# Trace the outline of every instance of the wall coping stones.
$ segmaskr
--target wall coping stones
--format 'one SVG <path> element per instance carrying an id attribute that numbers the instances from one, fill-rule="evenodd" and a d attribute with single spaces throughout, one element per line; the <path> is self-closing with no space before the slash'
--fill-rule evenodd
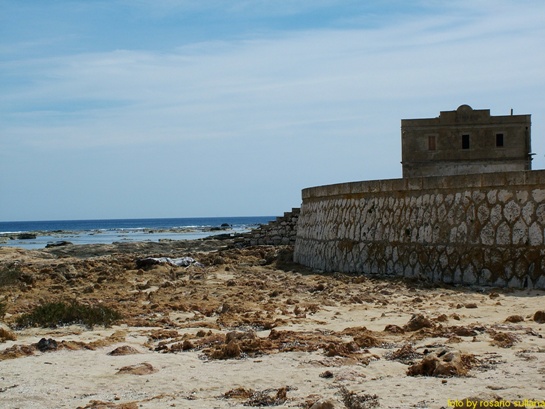
<path id="1" fill-rule="evenodd" d="M 424 177 L 351 182 L 307 188 L 302 190 L 302 196 L 303 200 L 326 197 L 349 195 L 356 195 L 362 193 L 381 193 L 397 191 L 411 191 L 434 190 L 464 188 L 481 188 L 516 185 L 545 185 L 545 170 L 535 170 L 531 171 L 524 171 L 477 174 L 450 176 Z"/>

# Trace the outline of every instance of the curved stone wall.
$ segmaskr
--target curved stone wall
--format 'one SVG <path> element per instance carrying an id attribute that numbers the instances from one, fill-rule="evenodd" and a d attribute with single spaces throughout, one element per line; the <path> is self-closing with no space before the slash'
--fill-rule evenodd
<path id="1" fill-rule="evenodd" d="M 294 261 L 322 271 L 415 277 L 448 283 L 470 284 L 536 288 L 545 288 L 545 170 L 474 175 L 402 179 L 347 183 L 303 189 L 303 202 L 298 222 L 294 256 Z"/>

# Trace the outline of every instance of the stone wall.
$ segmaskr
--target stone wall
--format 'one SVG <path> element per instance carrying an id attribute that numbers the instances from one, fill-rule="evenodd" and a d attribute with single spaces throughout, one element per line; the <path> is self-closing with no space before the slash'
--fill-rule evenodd
<path id="1" fill-rule="evenodd" d="M 294 208 L 289 212 L 285 212 L 283 216 L 279 217 L 267 224 L 259 227 L 241 235 L 235 239 L 235 245 L 238 247 L 243 247 L 257 245 L 294 245 L 297 232 L 297 224 L 300 212 L 300 208 Z"/>
<path id="2" fill-rule="evenodd" d="M 418 119 L 402 119 L 401 124 L 402 158 L 403 178 L 420 177 L 520 171 L 531 170 L 531 115 L 517 115 L 491 116 L 489 109 L 473 110 L 469 105 L 461 105 L 456 111 L 441 111 L 439 117 Z"/>
<path id="3" fill-rule="evenodd" d="M 462 176 L 415 178 L 348 183 L 303 189 L 303 202 L 299 219 L 294 254 L 295 261 L 319 270 L 422 278 L 435 282 L 537 288 L 545 288 L 545 171 L 523 171 Z"/>

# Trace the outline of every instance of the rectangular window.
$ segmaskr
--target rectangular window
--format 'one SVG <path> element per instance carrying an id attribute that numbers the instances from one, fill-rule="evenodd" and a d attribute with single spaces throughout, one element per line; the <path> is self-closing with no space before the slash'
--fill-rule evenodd
<path id="1" fill-rule="evenodd" d="M 469 149 L 470 147 L 470 135 L 468 134 L 463 134 L 462 137 L 462 149 Z"/>
<path id="2" fill-rule="evenodd" d="M 497 133 L 496 136 L 496 147 L 503 147 L 504 145 L 504 137 L 503 133 Z"/>
<path id="3" fill-rule="evenodd" d="M 428 138 L 428 150 L 436 150 L 436 136 L 434 135 L 429 135 Z"/>

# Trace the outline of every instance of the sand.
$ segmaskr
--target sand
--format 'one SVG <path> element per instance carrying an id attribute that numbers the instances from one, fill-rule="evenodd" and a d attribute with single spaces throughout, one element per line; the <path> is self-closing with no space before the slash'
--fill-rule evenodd
<path id="1" fill-rule="evenodd" d="M 17 271 L 17 280 L 0 284 L 0 301 L 6 307 L 0 337 L 0 400 L 2 408 L 235 408 L 239 407 L 364 408 L 426 408 L 469 407 L 480 396 L 488 406 L 525 403 L 528 408 L 534 400 L 545 400 L 545 324 L 534 320 L 536 312 L 545 310 L 545 291 L 454 287 L 405 280 L 318 273 L 290 262 L 291 248 L 266 246 L 238 249 L 230 248 L 230 241 L 203 240 L 192 242 L 170 242 L 150 247 L 145 244 L 76 246 L 37 251 L 0 247 L 0 272 Z M 124 317 L 109 327 L 73 325 L 52 328 L 15 328 L 16 318 L 42 303 L 70 299 L 89 306 L 104 305 L 118 310 Z M 147 256 L 192 257 L 202 265 L 179 267 L 160 264 L 137 268 L 137 261 Z"/>

